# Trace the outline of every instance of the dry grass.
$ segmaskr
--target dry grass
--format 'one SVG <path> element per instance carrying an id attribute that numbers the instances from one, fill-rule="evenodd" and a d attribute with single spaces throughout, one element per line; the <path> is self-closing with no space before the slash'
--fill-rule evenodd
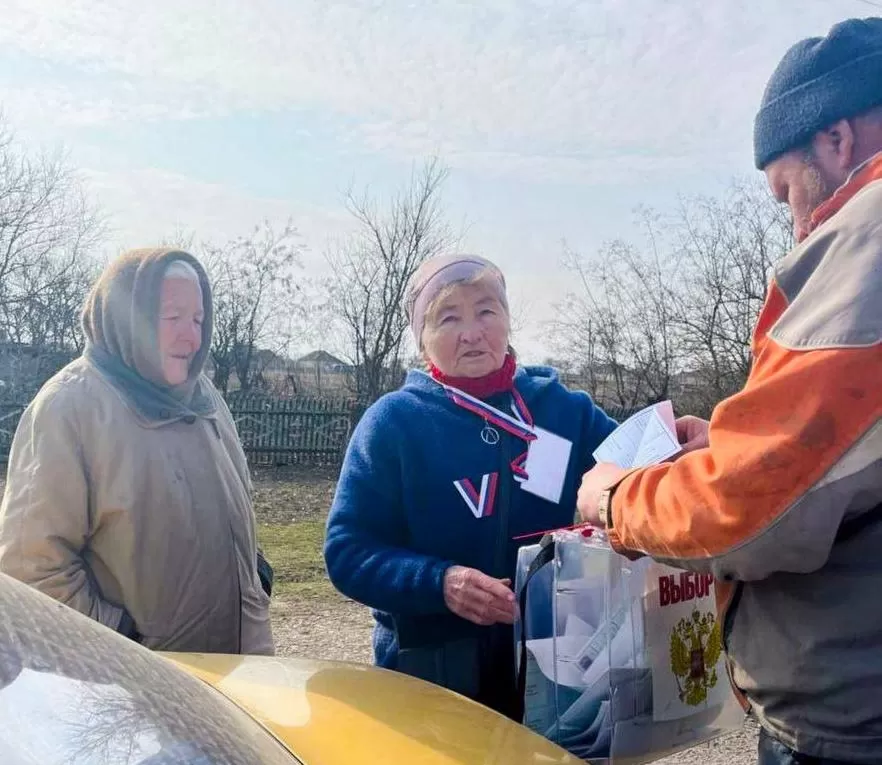
<path id="1" fill-rule="evenodd" d="M 324 522 L 316 520 L 304 520 L 286 525 L 262 523 L 258 525 L 258 538 L 265 556 L 274 568 L 275 575 L 274 596 L 306 598 L 328 597 L 334 592 L 327 578 L 321 552 L 324 535 Z"/>
<path id="2" fill-rule="evenodd" d="M 255 511 L 258 522 L 258 537 L 265 554 L 274 567 L 275 583 L 271 609 L 274 638 L 278 654 L 311 658 L 363 662 L 371 662 L 372 620 L 368 609 L 341 596 L 328 581 L 322 556 L 325 522 L 333 497 L 337 474 L 329 470 L 299 468 L 281 471 L 255 471 Z"/>
<path id="3" fill-rule="evenodd" d="M 274 471 L 254 471 L 254 503 L 258 526 L 258 538 L 265 555 L 274 568 L 275 576 L 274 597 L 304 599 L 333 598 L 336 594 L 327 578 L 322 555 L 325 520 L 333 498 L 336 476 L 333 471 L 325 469 L 294 468 Z"/>

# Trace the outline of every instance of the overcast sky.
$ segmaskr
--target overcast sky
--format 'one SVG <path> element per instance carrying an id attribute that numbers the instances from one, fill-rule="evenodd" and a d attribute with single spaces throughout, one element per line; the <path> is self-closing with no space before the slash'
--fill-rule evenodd
<path id="1" fill-rule="evenodd" d="M 340 197 L 351 182 L 384 192 L 406 181 L 414 162 L 437 152 L 452 170 L 444 201 L 454 224 L 469 224 L 462 247 L 494 259 L 507 273 L 515 303 L 529 309 L 519 344 L 535 357 L 545 352 L 542 323 L 567 286 L 559 266 L 562 238 L 577 250 L 592 251 L 609 238 L 630 236 L 635 206 L 671 207 L 679 194 L 718 193 L 732 175 L 752 175 L 752 120 L 766 80 L 787 47 L 802 37 L 824 34 L 836 20 L 882 13 L 875 0 L 584 0 L 383 1 L 275 0 L 4 0 L 0 33 L 0 103 L 20 139 L 36 147 L 65 147 L 113 225 L 111 248 L 149 244 L 180 227 L 215 241 L 247 232 L 259 220 L 293 218 L 310 249 L 305 262 L 312 275 L 320 273 L 325 244 L 347 228 Z"/>

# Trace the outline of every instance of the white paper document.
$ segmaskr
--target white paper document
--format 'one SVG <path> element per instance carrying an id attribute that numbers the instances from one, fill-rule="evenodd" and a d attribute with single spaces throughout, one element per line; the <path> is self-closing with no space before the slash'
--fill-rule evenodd
<path id="1" fill-rule="evenodd" d="M 530 443 L 524 467 L 528 475 L 527 479 L 521 482 L 521 488 L 526 491 L 556 504 L 559 503 L 566 475 L 572 449 L 572 442 L 540 427 L 534 427 L 537 439 Z"/>
<path id="2" fill-rule="evenodd" d="M 583 686 L 589 687 L 595 684 L 611 667 L 620 668 L 634 667 L 635 658 L 635 637 L 629 609 L 624 615 L 624 620 L 619 622 L 614 632 L 610 631 L 606 634 L 609 641 L 609 650 L 604 646 L 583 673 L 582 678 Z"/>
<path id="3" fill-rule="evenodd" d="M 645 467 L 659 463 L 682 451 L 676 435 L 676 428 L 671 401 L 664 401 L 637 412 L 616 428 L 592 454 L 597 462 L 613 463 L 623 468 Z"/>
<path id="4" fill-rule="evenodd" d="M 527 641 L 527 649 L 533 657 L 543 675 L 551 681 L 563 685 L 579 688 L 584 686 L 582 679 L 583 672 L 575 657 L 585 641 L 584 636 L 576 635 L 566 635 L 555 638 L 536 639 Z"/>

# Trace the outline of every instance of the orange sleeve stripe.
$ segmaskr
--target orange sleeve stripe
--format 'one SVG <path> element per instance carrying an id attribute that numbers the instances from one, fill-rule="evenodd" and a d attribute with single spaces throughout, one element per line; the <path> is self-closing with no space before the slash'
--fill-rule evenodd
<path id="1" fill-rule="evenodd" d="M 815 484 L 882 415 L 882 347 L 802 351 L 786 350 L 763 336 L 750 380 L 742 391 L 718 405 L 711 421 L 709 448 L 681 457 L 678 461 L 657 466 L 626 476 L 614 494 L 611 541 L 617 549 L 642 550 L 652 555 L 682 559 L 716 557 L 759 535 Z"/>
<path id="2" fill-rule="evenodd" d="M 770 342 L 767 337 L 768 333 L 786 309 L 788 304 L 786 298 L 776 282 L 772 281 L 755 327 L 751 346 L 752 358 L 757 358 L 765 344 Z"/>

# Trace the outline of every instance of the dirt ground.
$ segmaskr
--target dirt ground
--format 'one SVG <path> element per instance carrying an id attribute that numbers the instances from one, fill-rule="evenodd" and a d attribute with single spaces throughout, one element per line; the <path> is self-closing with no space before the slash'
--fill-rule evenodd
<path id="1" fill-rule="evenodd" d="M 330 586 L 306 593 L 288 592 L 273 598 L 272 611 L 273 630 L 278 652 L 283 655 L 362 662 L 370 662 L 372 621 L 368 609 L 341 596 Z M 337 472 L 330 469 L 293 469 L 256 471 L 253 477 L 256 517 L 262 527 L 289 524 L 305 525 L 324 521 L 332 501 Z"/>
<path id="2" fill-rule="evenodd" d="M 263 469 L 254 470 L 252 477 L 254 488 L 254 502 L 258 523 L 273 524 L 284 524 L 325 518 L 332 502 L 337 475 L 337 470 L 333 468 L 293 468 Z"/>

